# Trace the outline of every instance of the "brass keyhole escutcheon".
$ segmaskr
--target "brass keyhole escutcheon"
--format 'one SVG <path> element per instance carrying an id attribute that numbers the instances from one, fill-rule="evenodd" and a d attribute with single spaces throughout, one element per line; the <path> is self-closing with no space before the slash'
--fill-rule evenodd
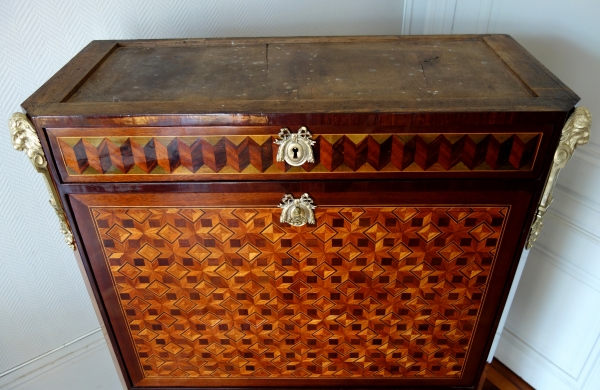
<path id="1" fill-rule="evenodd" d="M 311 139 L 312 135 L 305 127 L 301 127 L 296 134 L 291 133 L 288 128 L 282 128 L 277 136 L 280 137 L 273 142 L 279 146 L 276 158 L 276 161 L 281 162 L 285 161 L 288 164 L 294 166 L 300 166 L 306 162 L 313 163 L 314 159 L 312 147 L 316 142 Z"/>
<path id="2" fill-rule="evenodd" d="M 291 140 L 288 144 L 286 148 L 284 157 L 286 162 L 291 165 L 295 166 L 300 165 L 306 161 L 306 153 L 305 146 L 299 141 L 295 141 Z"/>

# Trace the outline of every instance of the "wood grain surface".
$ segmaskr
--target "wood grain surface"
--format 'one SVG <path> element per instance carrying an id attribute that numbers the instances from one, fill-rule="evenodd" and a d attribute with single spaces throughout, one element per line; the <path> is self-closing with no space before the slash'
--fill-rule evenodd
<path id="1" fill-rule="evenodd" d="M 379 173 L 406 172 L 477 172 L 496 171 L 511 172 L 520 171 L 531 172 L 543 133 L 528 133 L 412 134 L 408 133 L 390 134 L 321 134 L 313 136 L 315 161 L 298 167 L 293 167 L 285 162 L 276 161 L 278 145 L 274 143 L 278 136 L 260 135 L 249 136 L 237 135 L 213 135 L 191 136 L 195 129 L 188 129 L 188 136 L 143 136 L 129 135 L 106 137 L 59 136 L 52 140 L 63 160 L 61 166 L 66 180 L 75 181 L 83 177 L 88 181 L 110 180 L 117 176 L 119 181 L 155 180 L 171 175 L 176 176 L 170 180 L 228 179 L 231 174 L 254 175 L 264 181 L 278 175 L 309 174 L 346 173 L 367 173 L 373 178 Z M 136 130 L 130 129 L 128 134 L 137 134 Z M 78 130 L 71 130 L 70 134 L 76 134 Z"/>
<path id="2" fill-rule="evenodd" d="M 276 43 L 194 47 L 170 46 L 117 48 L 77 90 L 67 102 L 77 102 L 230 100 L 369 100 L 373 98 L 387 100 L 430 98 L 530 97 L 534 96 L 487 46 L 483 41 L 461 41 L 430 40 L 427 44 L 417 41 L 354 43 Z M 467 68 L 471 72 L 465 72 L 460 68 Z"/>
<path id="3" fill-rule="evenodd" d="M 279 223 L 280 209 L 240 208 L 90 208 L 102 244 L 105 257 L 145 377 L 296 377 L 345 376 L 460 377 L 498 245 L 508 208 L 431 207 L 373 208 L 319 208 L 315 213 L 316 225 L 296 228 Z"/>
<path id="4" fill-rule="evenodd" d="M 279 222 L 279 208 L 256 206 L 281 194 L 239 193 L 235 194 L 110 195 L 75 195 L 79 226 L 89 235 L 88 251 L 98 245 L 91 258 L 105 301 L 110 303 L 109 313 L 128 366 L 139 386 L 196 386 L 202 383 L 239 385 L 241 378 L 254 378 L 259 386 L 279 386 L 282 380 L 325 380 L 349 378 L 415 380 L 428 379 L 458 382 L 472 380 L 474 365 L 465 371 L 470 352 L 475 362 L 482 351 L 480 339 L 486 337 L 485 324 L 478 333 L 479 325 L 491 320 L 482 303 L 498 299 L 499 290 L 489 290 L 493 273 L 501 280 L 510 263 L 498 264 L 500 243 L 517 237 L 512 232 L 506 236 L 507 221 L 521 218 L 506 218 L 516 199 L 511 195 L 496 206 L 471 204 L 393 207 L 367 206 L 374 203 L 392 201 L 396 194 L 364 196 L 365 207 L 318 206 L 315 225 L 297 228 Z M 314 193 L 319 204 L 352 202 L 350 194 Z M 238 203 L 238 207 L 218 206 Z"/>
<path id="5" fill-rule="evenodd" d="M 343 112 L 472 111 L 522 110 L 541 111 L 565 110 L 579 99 L 508 36 L 482 36 L 291 38 L 238 39 L 166 41 L 94 42 L 29 99 L 23 105 L 31 115 L 121 115 L 126 109 L 130 114 L 175 113 L 288 113 Z"/>
<path id="6" fill-rule="evenodd" d="M 480 384 L 477 390 L 534 390 L 534 388 L 527 383 L 508 368 L 501 362 L 495 358 L 494 358 L 492 362 L 486 365 Z"/>

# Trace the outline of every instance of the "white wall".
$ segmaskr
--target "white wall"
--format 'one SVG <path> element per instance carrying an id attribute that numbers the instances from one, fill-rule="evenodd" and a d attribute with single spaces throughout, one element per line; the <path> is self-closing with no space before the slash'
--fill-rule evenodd
<path id="1" fill-rule="evenodd" d="M 174 38 L 195 37 L 316 35 L 401 34 L 404 2 L 391 0 L 341 0 L 329 1 L 307 0 L 202 1 L 168 0 L 154 1 L 94 0 L 66 1 L 56 0 L 2 1 L 2 20 L 0 27 L 0 120 L 0 176 L 0 387 L 9 386 L 7 376 L 18 377 L 36 358 L 53 351 L 49 356 L 57 356 L 62 346 L 80 338 L 82 343 L 96 336 L 99 326 L 73 256 L 60 235 L 56 218 L 47 202 L 47 194 L 40 176 L 36 174 L 24 154 L 13 151 L 6 124 L 12 112 L 19 110 L 19 105 L 92 39 Z M 48 362 L 52 359 L 46 356 L 39 361 Z"/>
<path id="2" fill-rule="evenodd" d="M 597 123 L 592 128 L 591 143 L 578 149 L 573 158 L 561 174 L 554 195 L 555 199 L 545 219 L 543 232 L 528 257 L 525 252 L 516 277 L 521 282 L 513 286 L 507 305 L 513 300 L 509 311 L 505 312 L 497 335 L 495 356 L 537 389 L 559 390 L 564 389 L 600 390 L 600 197 L 600 137 Z M 598 122 L 600 115 L 600 25 L 600 2 L 596 0 L 561 1 L 557 0 L 427 0 L 407 0 L 404 33 L 429 34 L 502 33 L 511 35 L 582 98 L 581 104 L 589 108 Z"/>
<path id="3" fill-rule="evenodd" d="M 589 144 L 577 150 L 574 157 L 560 175 L 554 201 L 544 222 L 544 229 L 527 262 L 496 353 L 497 357 L 537 389 L 600 389 L 600 254 L 600 138 L 598 122 L 600 118 L 600 26 L 598 18 L 600 14 L 600 2 L 596 0 L 581 0 L 569 2 L 554 0 L 494 0 L 489 31 L 510 34 L 582 98 L 580 105 L 588 107 L 596 119 Z"/>

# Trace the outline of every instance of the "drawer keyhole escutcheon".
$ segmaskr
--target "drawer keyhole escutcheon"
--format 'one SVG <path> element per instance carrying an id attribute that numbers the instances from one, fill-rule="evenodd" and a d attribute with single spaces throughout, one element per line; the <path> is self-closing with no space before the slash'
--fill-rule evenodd
<path id="1" fill-rule="evenodd" d="M 282 202 L 278 207 L 282 208 L 280 220 L 281 223 L 287 223 L 293 226 L 302 226 L 306 224 L 315 224 L 314 212 L 313 211 L 316 207 L 313 203 L 313 201 L 306 192 L 300 198 L 296 199 L 290 194 L 285 194 L 282 200 Z"/>
<path id="2" fill-rule="evenodd" d="M 312 147 L 315 143 L 311 134 L 306 127 L 302 126 L 296 134 L 290 132 L 289 128 L 282 128 L 277 136 L 280 137 L 273 142 L 279 146 L 276 158 L 276 162 L 285 162 L 293 166 L 300 166 L 306 162 L 313 163 L 314 161 L 314 156 Z"/>

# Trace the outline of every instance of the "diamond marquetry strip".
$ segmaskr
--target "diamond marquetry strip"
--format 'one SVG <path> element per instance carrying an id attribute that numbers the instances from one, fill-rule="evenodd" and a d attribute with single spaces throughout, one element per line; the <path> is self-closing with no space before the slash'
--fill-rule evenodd
<path id="1" fill-rule="evenodd" d="M 198 339 L 198 338 L 202 336 L 197 332 L 195 331 L 190 328 L 189 328 L 182 332 L 181 335 L 182 336 L 188 340 L 192 341 L 192 342 Z"/>
<path id="2" fill-rule="evenodd" d="M 117 290 L 123 316 L 135 346 L 134 352 L 146 378 L 259 377 L 414 377 L 451 378 L 460 377 L 470 347 L 508 213 L 507 207 L 319 208 L 315 210 L 316 226 L 279 228 L 279 213 L 274 209 L 190 208 L 101 208 L 91 210 L 105 253 L 107 266 Z"/>
<path id="3" fill-rule="evenodd" d="M 117 271 L 121 274 L 124 275 L 130 279 L 133 279 L 141 273 L 141 270 L 140 270 L 134 266 L 128 263 L 126 263 Z"/>
<path id="4" fill-rule="evenodd" d="M 381 239 L 389 234 L 389 230 L 388 230 L 378 223 L 377 223 L 365 231 L 365 233 L 373 242 L 377 242 L 381 240 Z"/>
<path id="5" fill-rule="evenodd" d="M 212 253 L 203 246 L 199 244 L 195 244 L 191 249 L 186 252 L 189 255 L 195 259 L 201 262 L 202 261 Z"/>
<path id="6" fill-rule="evenodd" d="M 350 325 L 356 321 L 355 317 L 348 313 L 344 313 L 335 319 L 336 322 L 345 327 L 349 326 Z"/>
<path id="7" fill-rule="evenodd" d="M 118 225 L 114 225 L 107 233 L 107 234 L 121 243 L 131 236 L 131 233 L 129 232 L 125 229 Z"/>
<path id="8" fill-rule="evenodd" d="M 243 258 L 249 261 L 253 260 L 255 258 L 261 254 L 261 251 L 257 249 L 257 248 L 250 244 L 247 244 L 235 253 L 239 254 L 242 258 Z"/>
<path id="9" fill-rule="evenodd" d="M 332 267 L 326 263 L 321 263 L 311 271 L 322 279 L 326 279 L 327 278 L 336 272 L 336 270 Z"/>
<path id="10" fill-rule="evenodd" d="M 427 242 L 429 242 L 437 237 L 441 234 L 442 234 L 441 230 L 435 226 L 436 225 L 430 223 L 425 226 L 416 233 L 421 237 L 421 238 Z"/>
<path id="11" fill-rule="evenodd" d="M 336 305 L 333 303 L 328 299 L 324 297 L 321 297 L 312 305 L 322 312 L 324 312 L 334 306 Z"/>
<path id="12" fill-rule="evenodd" d="M 315 135 L 315 162 L 296 167 L 276 162 L 277 147 L 274 143 L 274 137 L 246 136 L 240 143 L 239 136 L 172 137 L 159 136 L 155 137 L 76 137 L 60 136 L 56 139 L 69 176 L 108 175 L 154 175 L 235 174 L 279 174 L 289 172 L 372 172 L 427 171 L 487 171 L 506 170 L 510 171 L 531 170 L 543 133 L 447 134 L 404 134 L 356 135 L 351 136 L 329 135 Z M 247 221 L 251 215 L 240 218 Z"/>
<path id="13" fill-rule="evenodd" d="M 493 234 L 493 230 L 484 223 L 481 223 L 470 231 L 469 234 L 479 242 L 487 238 L 492 234 Z"/>
<path id="14" fill-rule="evenodd" d="M 287 252 L 288 254 L 298 261 L 301 261 L 312 254 L 313 253 L 309 250 L 303 245 L 299 243 Z"/>
<path id="15" fill-rule="evenodd" d="M 138 254 L 146 259 L 150 261 L 154 261 L 161 253 L 161 252 L 149 244 L 145 244 L 143 247 L 136 252 Z"/>
<path id="16" fill-rule="evenodd" d="M 302 327 L 307 324 L 311 322 L 311 318 L 307 316 L 307 315 L 303 313 L 300 313 L 290 319 L 290 321 L 291 321 L 298 326 Z"/>

